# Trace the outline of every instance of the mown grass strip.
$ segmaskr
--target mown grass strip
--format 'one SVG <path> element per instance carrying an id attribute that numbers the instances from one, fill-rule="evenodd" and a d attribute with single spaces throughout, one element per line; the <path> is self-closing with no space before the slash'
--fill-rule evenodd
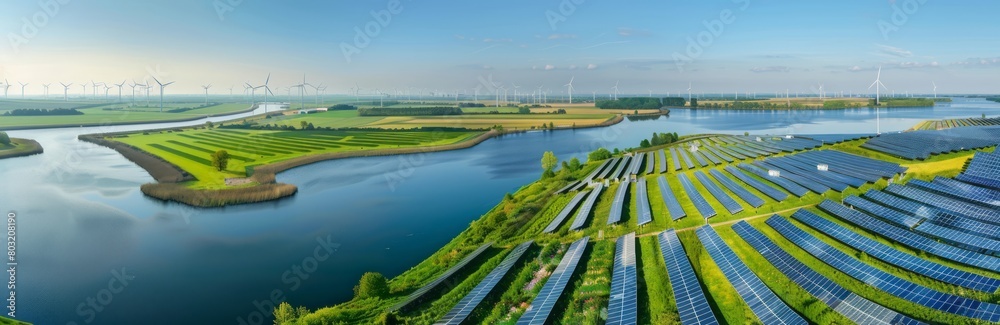
<path id="1" fill-rule="evenodd" d="M 159 144 L 149 144 L 149 146 L 169 153 L 207 166 L 211 166 L 211 162 L 204 158 L 197 156 L 172 148 Z"/>
<path id="2" fill-rule="evenodd" d="M 170 144 L 179 146 L 202 152 L 209 154 L 213 154 L 215 151 L 190 144 L 173 140 L 167 140 L 166 142 L 170 143 Z M 233 159 L 242 161 L 246 162 L 253 161 L 253 159 L 237 155 L 231 154 L 229 156 Z"/>

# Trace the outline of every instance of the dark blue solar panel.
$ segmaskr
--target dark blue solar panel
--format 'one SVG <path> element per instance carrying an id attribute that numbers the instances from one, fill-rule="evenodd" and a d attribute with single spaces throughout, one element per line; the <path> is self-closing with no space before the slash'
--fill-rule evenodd
<path id="1" fill-rule="evenodd" d="M 986 126 L 984 127 L 964 127 L 942 130 L 920 130 L 908 132 L 884 134 L 867 141 L 862 147 L 909 159 L 927 159 L 930 155 L 995 146 L 1000 142 L 1000 127 L 994 126 Z"/>
<path id="2" fill-rule="evenodd" d="M 734 288 L 751 310 L 763 324 L 808 324 L 805 320 L 785 304 L 747 267 L 725 243 L 711 226 L 705 225 L 696 230 L 697 236 L 715 263 L 722 271 L 728 281 Z"/>
<path id="3" fill-rule="evenodd" d="M 831 189 L 827 186 L 819 183 L 813 179 L 808 177 L 804 177 L 798 173 L 794 173 L 783 165 L 779 163 L 772 164 L 767 161 L 760 161 L 752 163 L 752 164 L 766 170 L 775 170 L 780 172 L 780 178 L 787 179 L 808 189 L 818 194 L 822 194 Z M 841 184 L 844 189 L 846 189 L 846 185 Z"/>
<path id="4" fill-rule="evenodd" d="M 827 199 L 818 206 L 835 216 L 899 243 L 924 252 L 964 264 L 977 267 L 996 272 L 1000 272 L 1000 258 L 977 253 L 935 241 L 922 236 L 917 236 L 912 232 L 889 224 L 858 211 L 853 210 Z"/>
<path id="5" fill-rule="evenodd" d="M 679 148 L 676 150 L 683 160 L 686 168 L 689 169 L 695 168 L 695 166 L 691 159 L 688 155 L 687 150 L 686 150 L 682 148 Z"/>
<path id="6" fill-rule="evenodd" d="M 672 220 L 677 220 L 686 216 L 685 212 L 682 208 L 672 189 L 670 188 L 665 176 L 660 176 L 658 179 L 658 183 L 663 200 Z"/>
<path id="7" fill-rule="evenodd" d="M 613 161 L 612 159 L 606 159 L 603 163 L 590 174 L 581 181 L 585 182 L 589 182 L 595 179 L 599 178 L 599 177 L 605 169 L 610 169 Z"/>
<path id="8" fill-rule="evenodd" d="M 930 205 L 945 209 L 981 221 L 1000 225 L 1000 210 L 987 208 L 939 195 L 931 193 L 908 186 L 904 186 L 896 184 L 891 184 L 885 191 L 916 201 L 924 202 Z"/>
<path id="9" fill-rule="evenodd" d="M 616 245 L 615 259 L 612 274 L 612 278 L 606 324 L 637 324 L 637 288 L 635 242 L 635 233 L 631 233 L 618 238 Z"/>
<path id="10" fill-rule="evenodd" d="M 674 230 L 670 229 L 663 232 L 659 235 L 660 249 L 663 257 L 674 296 L 681 324 L 685 325 L 718 324 L 691 265 L 681 243 Z"/>
<path id="11" fill-rule="evenodd" d="M 521 325 L 544 325 L 551 312 L 573 274 L 585 250 L 590 237 L 585 237 L 571 244 L 569 248 L 552 274 L 546 282 L 540 292 L 532 301 L 528 309 L 518 320 L 516 324 Z"/>
<path id="12" fill-rule="evenodd" d="M 521 258 L 528 248 L 532 245 L 533 241 L 528 241 L 515 247 L 502 261 L 499 265 L 495 268 L 455 306 L 443 317 L 434 324 L 441 325 L 457 325 L 462 323 L 477 307 L 482 300 L 492 292 L 495 287 L 500 281 Z"/>
<path id="13" fill-rule="evenodd" d="M 882 205 L 902 212 L 912 216 L 918 219 L 926 219 L 925 222 L 933 223 L 938 225 L 955 229 L 968 233 L 972 233 L 989 238 L 1000 239 L 1000 226 L 995 225 L 964 217 L 952 212 L 911 200 L 901 198 L 897 196 L 873 190 L 866 193 L 865 197 L 871 201 L 876 202 Z M 912 228 L 916 224 L 907 226 Z"/>
<path id="14" fill-rule="evenodd" d="M 740 160 L 749 158 L 747 156 L 737 152 L 730 149 L 730 147 L 725 147 L 719 146 L 721 147 L 716 148 L 723 153 L 731 156 L 735 158 Z"/>
<path id="15" fill-rule="evenodd" d="M 664 149 L 660 149 L 658 152 L 659 164 L 659 173 L 666 173 L 667 171 L 667 160 L 666 158 Z"/>
<path id="16" fill-rule="evenodd" d="M 678 178 L 681 183 L 686 195 L 688 196 L 692 203 L 704 218 L 709 218 L 715 216 L 716 212 L 697 190 L 686 174 L 678 174 Z"/>
<path id="17" fill-rule="evenodd" d="M 583 198 L 587 196 L 588 192 L 578 192 L 571 200 L 550 223 L 543 231 L 545 233 L 550 233 L 556 230 L 583 199 Z"/>
<path id="18" fill-rule="evenodd" d="M 712 147 L 705 145 L 707 146 L 700 147 L 700 148 L 699 152 L 707 158 L 711 163 L 715 165 L 722 164 L 722 160 L 715 155 L 714 153 L 715 152 L 710 149 Z"/>
<path id="19" fill-rule="evenodd" d="M 630 182 L 624 181 L 618 184 L 618 188 L 613 199 L 612 205 L 610 209 L 609 216 L 607 222 L 608 225 L 613 224 L 620 222 L 623 210 L 624 202 L 626 194 L 630 186 Z"/>
<path id="20" fill-rule="evenodd" d="M 811 269 L 786 252 L 767 237 L 743 220 L 733 226 L 734 231 L 758 251 L 767 260 L 786 276 L 812 295 L 825 303 L 839 313 L 859 324 L 920 324 L 920 322 L 863 298 L 851 292 L 817 272 Z M 781 218 L 775 216 L 771 218 Z"/>
<path id="21" fill-rule="evenodd" d="M 676 148 L 672 147 L 670 149 L 672 161 L 673 163 L 674 171 L 677 171 L 681 169 L 681 164 L 677 153 Z"/>
<path id="22" fill-rule="evenodd" d="M 642 178 L 639 178 L 636 184 L 635 201 L 638 210 L 637 221 L 637 225 L 641 226 L 652 222 L 652 216 L 648 196 L 646 180 Z"/>
<path id="23" fill-rule="evenodd" d="M 482 245 L 453 266 L 431 282 L 418 289 L 409 295 L 402 301 L 390 307 L 390 311 L 398 311 L 411 307 L 411 304 L 424 300 L 424 296 L 452 277 L 476 258 L 492 246 L 492 242 Z"/>
<path id="24" fill-rule="evenodd" d="M 1000 175 L 1000 156 L 995 152 L 991 154 L 983 152 L 977 152 L 966 169 L 957 179 L 963 181 L 994 189 L 1000 190 L 1000 178 L 996 175 Z"/>
<path id="25" fill-rule="evenodd" d="M 615 169 L 615 166 L 622 162 L 622 158 L 618 157 L 620 158 L 614 158 L 611 160 L 609 165 L 599 174 L 598 175 L 597 179 L 608 179 L 611 174 Z"/>
<path id="26" fill-rule="evenodd" d="M 735 214 L 739 212 L 743 211 L 743 207 L 713 182 L 701 171 L 695 172 L 695 176 L 717 201 L 721 203 L 731 214 Z"/>
<path id="27" fill-rule="evenodd" d="M 691 151 L 690 153 L 696 160 L 701 167 L 705 167 L 709 164 L 701 153 L 699 149 L 695 151 Z"/>
<path id="28" fill-rule="evenodd" d="M 651 152 L 643 154 L 646 156 L 646 160 L 645 167 L 646 165 L 645 174 L 652 174 L 654 171 L 654 156 L 652 152 Z"/>
<path id="29" fill-rule="evenodd" d="M 846 244 L 875 258 L 904 269 L 909 270 L 940 281 L 972 289 L 991 293 L 1000 288 L 1000 280 L 990 278 L 956 269 L 907 254 L 867 237 L 863 236 L 835 223 L 805 210 L 799 210 L 792 217 Z"/>
<path id="30" fill-rule="evenodd" d="M 768 176 L 768 170 L 754 165 L 742 163 L 737 166 L 743 170 L 754 174 L 781 187 L 796 196 L 801 197 L 807 194 L 809 190 L 789 180 L 778 177 Z"/>
<path id="31" fill-rule="evenodd" d="M 623 157 L 621 162 L 615 171 L 610 174 L 609 179 L 621 179 L 628 170 L 630 162 L 631 163 L 633 157 L 626 156 Z"/>
<path id="32" fill-rule="evenodd" d="M 733 162 L 737 159 L 735 159 L 728 155 L 722 153 L 717 147 L 711 146 L 707 146 L 703 148 L 706 149 L 712 153 L 719 158 L 727 162 Z M 721 162 L 716 163 L 721 165 Z"/>
<path id="33" fill-rule="evenodd" d="M 938 177 L 933 183 L 915 179 L 909 181 L 906 185 L 914 186 L 926 191 L 947 196 L 953 198 L 962 200 L 977 204 L 983 205 L 989 208 L 1000 208 L 1000 191 L 970 185 L 957 181 L 955 181 L 945 178 Z M 964 187 L 954 187 L 946 185 L 941 180 L 946 180 L 960 184 Z"/>
<path id="34" fill-rule="evenodd" d="M 754 188 L 777 201 L 784 201 L 788 196 L 788 194 L 779 190 L 756 179 L 732 166 L 726 166 L 725 170 L 738 179 Z"/>
<path id="35" fill-rule="evenodd" d="M 829 245 L 815 237 L 796 227 L 783 218 L 769 218 L 767 223 L 786 238 L 825 263 L 830 265 L 848 275 L 871 286 L 912 302 L 947 313 L 994 322 L 1000 321 L 1000 305 L 977 301 L 963 297 L 937 291 L 911 282 L 861 262 L 849 255 Z"/>
<path id="36" fill-rule="evenodd" d="M 588 218 L 595 203 L 603 188 L 603 184 L 599 184 L 591 191 L 586 200 L 583 204 L 578 210 L 576 215 L 570 228 L 572 230 L 578 230 L 583 227 Z"/>
<path id="37" fill-rule="evenodd" d="M 765 201 L 752 193 L 724 175 L 718 170 L 713 169 L 709 171 L 711 175 L 724 186 L 743 200 L 752 206 L 756 208 L 764 205 Z"/>

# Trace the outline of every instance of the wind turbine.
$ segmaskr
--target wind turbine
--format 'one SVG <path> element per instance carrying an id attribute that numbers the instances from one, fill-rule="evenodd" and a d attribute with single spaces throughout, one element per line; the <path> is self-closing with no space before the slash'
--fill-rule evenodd
<path id="1" fill-rule="evenodd" d="M 937 94 L 936 90 L 937 88 L 936 83 L 932 81 L 933 88 L 934 94 L 934 98 L 937 98 Z"/>
<path id="2" fill-rule="evenodd" d="M 92 91 L 92 95 L 94 99 L 97 99 L 97 85 L 99 85 L 92 80 L 91 83 Z"/>
<path id="3" fill-rule="evenodd" d="M 263 101 L 265 112 L 264 110 L 265 115 L 267 112 L 267 104 L 266 106 L 268 93 L 273 94 L 268 85 L 269 83 L 270 73 L 269 73 L 265 81 L 264 85 L 255 87 L 250 86 L 252 90 L 251 95 L 253 98 L 253 90 L 257 89 L 258 88 L 264 88 L 264 103 Z"/>
<path id="4" fill-rule="evenodd" d="M 613 99 L 616 100 L 617 100 L 617 96 L 619 92 L 619 87 L 618 89 L 619 83 L 617 80 L 615 86 L 611 88 L 613 91 Z"/>
<path id="5" fill-rule="evenodd" d="M 315 96 L 315 105 L 319 106 L 319 97 L 320 97 L 319 93 L 320 89 L 323 85 L 321 84 L 317 86 L 313 85 L 310 84 L 309 86 L 313 88 L 314 88 Z"/>
<path id="6" fill-rule="evenodd" d="M 30 84 L 28 83 L 23 83 L 19 82 L 19 83 L 21 86 L 21 97 L 23 100 L 24 96 L 24 91 L 26 86 Z"/>
<path id="7" fill-rule="evenodd" d="M 251 108 L 255 103 L 255 90 L 260 87 L 254 87 L 249 84 L 250 83 L 245 83 L 245 90 L 249 90 Z"/>
<path id="8" fill-rule="evenodd" d="M 154 77 L 153 76 L 154 81 L 159 85 L 160 89 L 160 98 L 159 109 L 162 114 L 163 103 L 163 99 L 164 91 L 165 87 L 170 85 L 174 83 L 175 82 L 169 82 L 165 84 L 160 82 L 159 80 Z"/>
<path id="9" fill-rule="evenodd" d="M 72 83 L 68 84 L 60 83 L 64 88 L 64 101 L 68 101 L 68 89 L 73 85 Z"/>
<path id="10" fill-rule="evenodd" d="M 876 113 L 877 127 L 877 131 L 876 135 L 880 135 L 880 123 L 879 110 L 880 100 L 879 85 L 883 88 L 888 89 L 880 80 L 881 65 L 878 70 L 877 79 L 873 82 L 869 88 L 869 90 L 874 86 L 876 90 Z"/>
<path id="11" fill-rule="evenodd" d="M 300 88 L 300 109 L 304 109 L 304 97 L 306 90 L 306 86 L 311 86 L 310 84 L 306 83 L 305 74 L 303 74 L 303 79 L 302 84 L 296 85 L 292 87 L 296 87 Z"/>
<path id="12" fill-rule="evenodd" d="M 513 87 L 514 89 L 514 93 L 515 101 L 519 102 L 518 103 L 519 105 L 520 101 L 518 99 L 518 94 L 517 90 L 519 89 L 519 86 L 515 83 L 512 82 Z"/>
<path id="13" fill-rule="evenodd" d="M 691 95 L 692 85 L 690 81 L 689 83 L 689 87 L 687 89 L 687 93 L 688 91 L 689 98 L 688 102 L 690 103 L 692 99 L 692 93 Z"/>
<path id="14" fill-rule="evenodd" d="M 44 93 L 45 97 L 48 97 L 49 93 L 49 86 L 52 84 L 43 84 L 44 89 Z"/>
<path id="15" fill-rule="evenodd" d="M 563 86 L 568 88 L 567 89 L 569 96 L 569 104 L 572 104 L 572 99 L 573 101 L 572 94 L 572 93 L 574 89 L 572 82 L 575 80 L 575 76 L 573 76 L 569 82 L 569 83 Z"/>
<path id="16" fill-rule="evenodd" d="M 5 100 L 8 96 L 8 90 L 11 85 L 9 83 L 5 78 L 3 83 L 4 89 L 4 94 Z"/>
<path id="17" fill-rule="evenodd" d="M 208 103 L 208 89 L 212 87 L 212 84 L 207 84 L 209 85 L 203 85 L 202 87 L 205 91 L 205 105 L 209 104 Z"/>
<path id="18" fill-rule="evenodd" d="M 138 84 L 133 80 L 129 86 L 132 88 L 132 92 L 131 101 L 132 105 L 135 105 L 135 88 L 140 85 Z"/>
<path id="19" fill-rule="evenodd" d="M 123 82 L 119 84 L 116 84 L 114 85 L 118 87 L 119 95 L 119 103 L 123 102 L 122 101 L 122 87 L 125 85 L 126 81 L 127 80 L 123 80 Z"/>
<path id="20" fill-rule="evenodd" d="M 145 88 L 146 96 L 145 95 L 146 103 L 146 107 L 149 107 L 149 95 L 150 89 L 153 87 L 147 83 L 149 82 L 144 80 L 144 82 L 148 82 L 142 86 L 146 87 Z"/>

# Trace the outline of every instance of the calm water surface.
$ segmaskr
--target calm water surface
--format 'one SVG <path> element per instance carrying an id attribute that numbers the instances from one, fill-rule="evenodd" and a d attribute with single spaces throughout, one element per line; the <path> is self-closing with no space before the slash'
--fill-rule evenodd
<path id="1" fill-rule="evenodd" d="M 205 122 L 110 127 L 12 131 L 11 136 L 37 139 L 45 148 L 46 154 L 0 161 L 0 207 L 18 213 L 18 318 L 41 324 L 176 324 L 180 323 L 253 324 L 261 315 L 255 313 L 274 292 L 294 304 L 317 308 L 350 299 L 352 287 L 364 271 L 377 271 L 391 277 L 405 271 L 435 251 L 510 192 L 539 177 L 541 153 L 552 149 L 561 160 L 581 156 L 598 147 L 632 147 L 655 132 L 700 133 L 810 134 L 875 133 L 874 110 L 858 109 L 814 112 L 675 110 L 669 118 L 637 122 L 626 121 L 608 128 L 519 134 L 491 140 L 467 150 L 392 157 L 359 158 L 324 162 L 298 168 L 279 174 L 279 181 L 298 185 L 300 192 L 292 198 L 275 202 L 216 209 L 194 209 L 144 198 L 137 188 L 153 178 L 112 150 L 75 140 L 78 134 L 197 124 Z M 982 100 L 956 99 L 954 103 L 936 107 L 882 110 L 882 132 L 905 130 L 924 119 L 1000 115 L 1000 105 Z M 326 260 L 326 247 L 337 247 Z M 129 285 L 118 286 L 124 276 Z"/>

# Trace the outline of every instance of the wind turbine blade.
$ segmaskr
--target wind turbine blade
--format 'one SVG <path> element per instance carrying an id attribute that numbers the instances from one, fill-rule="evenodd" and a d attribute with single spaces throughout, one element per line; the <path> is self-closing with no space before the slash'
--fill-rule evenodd
<path id="1" fill-rule="evenodd" d="M 873 87 L 877 85 L 880 82 L 876 80 L 876 81 L 873 82 L 870 86 L 871 87 L 868 87 L 869 90 Z"/>
<path id="2" fill-rule="evenodd" d="M 168 86 L 176 82 L 170 82 L 166 84 L 161 85 L 164 86 L 162 87 Z"/>
<path id="3" fill-rule="evenodd" d="M 268 85 L 270 76 L 270 73 L 269 73 L 266 79 L 265 84 L 266 85 Z"/>

